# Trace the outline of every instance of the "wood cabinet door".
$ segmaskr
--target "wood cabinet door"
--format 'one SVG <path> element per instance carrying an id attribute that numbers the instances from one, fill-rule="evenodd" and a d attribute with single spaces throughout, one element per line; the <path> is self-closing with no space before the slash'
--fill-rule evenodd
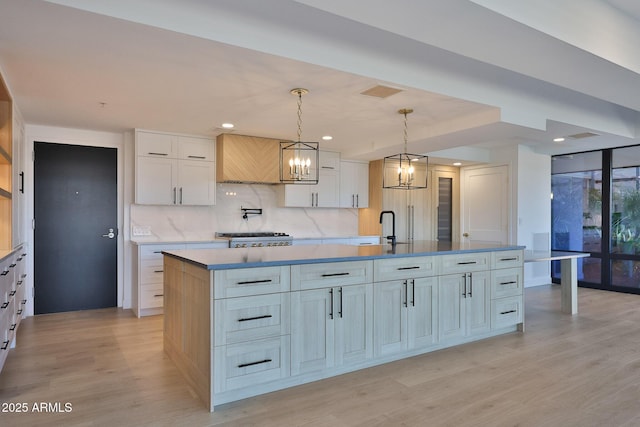
<path id="1" fill-rule="evenodd" d="M 340 365 L 361 362 L 373 357 L 373 284 L 364 284 L 362 285 L 353 285 L 334 288 L 334 305 L 337 309 L 335 319 L 335 364 Z"/>
<path id="2" fill-rule="evenodd" d="M 490 274 L 487 270 L 482 272 L 477 272 L 469 273 L 467 281 L 467 296 L 466 300 L 467 308 L 468 330 L 467 334 L 471 335 L 488 332 L 491 326 L 490 305 L 490 299 L 491 287 Z"/>
<path id="3" fill-rule="evenodd" d="M 465 280 L 463 274 L 453 274 L 439 277 L 438 291 L 439 309 L 438 317 L 439 331 L 439 336 L 441 341 L 465 336 L 466 332 L 466 298 L 463 294 L 464 292 L 466 296 Z"/>
<path id="4" fill-rule="evenodd" d="M 334 320 L 336 307 L 333 303 L 333 291 L 331 287 L 324 289 L 310 290 L 291 293 L 291 304 L 292 308 L 291 323 L 291 373 L 294 375 L 321 370 L 334 365 Z"/>
<path id="5" fill-rule="evenodd" d="M 407 328 L 408 336 L 408 348 L 424 348 L 438 343 L 438 330 L 437 326 L 438 318 L 438 289 L 437 278 L 433 277 L 427 278 L 410 279 L 408 301 L 408 324 Z"/>
<path id="6" fill-rule="evenodd" d="M 374 331 L 374 345 L 376 357 L 399 352 L 407 348 L 407 315 L 406 286 L 404 281 L 388 281 L 374 284 L 374 320 L 375 324 Z"/>
<path id="7" fill-rule="evenodd" d="M 175 205 L 177 186 L 177 163 L 176 159 L 138 156 L 136 160 L 136 185 L 135 200 L 137 204 L 166 205 Z"/>
<path id="8" fill-rule="evenodd" d="M 178 191 L 176 200 L 176 204 L 183 205 L 202 205 L 206 206 L 215 204 L 215 172 L 214 163 L 202 161 L 178 160 Z"/>

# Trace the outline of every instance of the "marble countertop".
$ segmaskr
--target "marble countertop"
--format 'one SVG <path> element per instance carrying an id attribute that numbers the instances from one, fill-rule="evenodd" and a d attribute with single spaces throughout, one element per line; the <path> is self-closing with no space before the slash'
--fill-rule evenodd
<path id="1" fill-rule="evenodd" d="M 152 237 L 143 237 L 138 236 L 129 240 L 135 245 L 156 244 L 187 244 L 228 243 L 228 239 L 211 237 L 213 238 L 199 240 L 195 239 L 182 240 L 176 239 L 163 240 Z M 362 236 L 358 235 L 354 236 L 348 235 L 350 236 L 338 236 L 302 237 L 290 236 L 295 240 L 301 241 L 304 240 L 318 240 L 349 239 L 376 238 L 380 236 Z"/>
<path id="2" fill-rule="evenodd" d="M 399 244 L 394 247 L 390 245 L 371 245 L 359 246 L 331 244 L 275 247 L 183 250 L 177 250 L 163 251 L 163 254 L 180 259 L 210 270 L 216 270 L 272 266 L 349 261 L 401 257 L 428 256 L 469 252 L 479 252 L 512 250 L 516 249 L 521 250 L 526 247 L 515 245 L 502 245 L 493 243 L 463 242 L 416 241 L 411 244 Z"/>

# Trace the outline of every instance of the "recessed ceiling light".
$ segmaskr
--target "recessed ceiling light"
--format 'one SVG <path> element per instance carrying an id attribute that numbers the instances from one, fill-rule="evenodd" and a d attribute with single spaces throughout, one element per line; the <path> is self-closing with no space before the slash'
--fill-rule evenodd
<path id="1" fill-rule="evenodd" d="M 230 123 L 223 123 L 221 126 L 224 128 L 231 129 L 229 128 L 234 128 L 234 124 Z"/>
<path id="2" fill-rule="evenodd" d="M 333 137 L 329 135 L 324 135 L 326 136 L 322 136 L 322 139 L 326 141 L 332 140 L 333 138 Z"/>
<path id="3" fill-rule="evenodd" d="M 557 137 L 559 138 L 554 138 L 553 141 L 556 142 L 561 142 L 565 141 L 565 138 L 563 137 Z"/>
<path id="4" fill-rule="evenodd" d="M 453 165 L 456 166 L 460 166 L 463 164 L 460 162 L 454 162 Z"/>

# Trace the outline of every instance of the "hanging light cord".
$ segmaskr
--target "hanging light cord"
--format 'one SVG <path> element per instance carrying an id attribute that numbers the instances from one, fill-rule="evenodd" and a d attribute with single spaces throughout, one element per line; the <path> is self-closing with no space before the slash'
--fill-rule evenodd
<path id="1" fill-rule="evenodd" d="M 297 104 L 298 110 L 297 114 L 298 118 L 297 123 L 297 130 L 298 142 L 302 141 L 301 140 L 302 124 L 302 109 L 301 111 L 302 103 L 302 91 L 298 91 L 298 100 Z"/>
<path id="2" fill-rule="evenodd" d="M 408 135 L 407 116 L 407 111 L 404 111 L 404 151 L 406 154 L 407 150 Z"/>

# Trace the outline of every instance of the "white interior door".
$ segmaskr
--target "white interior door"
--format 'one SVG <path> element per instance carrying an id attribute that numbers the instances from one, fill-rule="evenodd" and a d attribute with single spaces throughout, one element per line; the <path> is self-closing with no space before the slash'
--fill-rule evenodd
<path id="1" fill-rule="evenodd" d="M 463 188 L 462 193 L 462 209 L 463 213 L 462 234 L 462 241 L 482 241 L 505 244 L 509 243 L 508 185 L 509 179 L 507 165 L 468 169 L 462 171 Z"/>

